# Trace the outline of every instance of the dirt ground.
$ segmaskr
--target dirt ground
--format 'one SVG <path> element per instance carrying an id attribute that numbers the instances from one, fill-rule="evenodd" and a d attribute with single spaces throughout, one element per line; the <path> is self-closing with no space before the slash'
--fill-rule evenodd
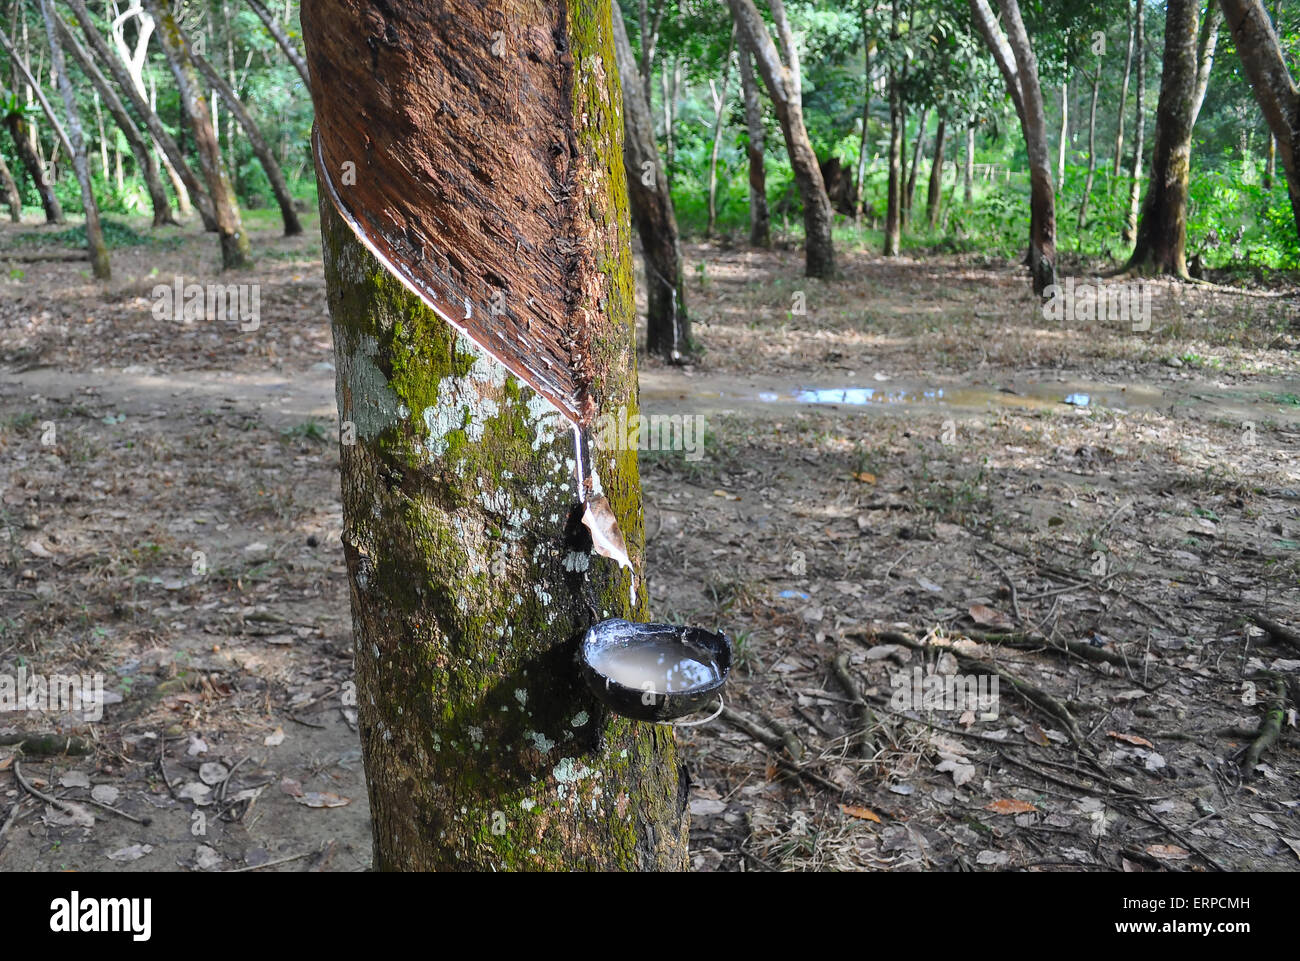
<path id="1" fill-rule="evenodd" d="M 1295 291 L 1236 293 L 1158 282 L 1148 331 L 1118 323 L 1045 320 L 1018 266 L 968 257 L 893 260 L 842 251 L 840 281 L 804 280 L 798 251 L 761 252 L 688 244 L 690 306 L 704 354 L 687 369 L 642 361 L 642 410 L 706 417 L 703 453 L 643 452 L 649 590 L 655 619 L 724 628 L 737 652 L 723 720 L 678 732 L 692 777 L 691 859 L 696 870 L 1294 870 L 1300 867 L 1299 642 L 1300 563 L 1300 298 Z M 258 268 L 244 277 L 218 277 L 216 242 L 189 228 L 113 251 L 115 278 L 105 289 L 36 223 L 0 231 L 0 670 L 106 674 L 105 720 L 91 725 L 35 713 L 0 715 L 0 870 L 364 870 L 370 863 L 369 820 L 351 693 L 351 634 L 341 548 L 332 357 L 317 230 L 285 240 L 267 218 L 252 223 Z M 236 319 L 182 324 L 154 319 L 152 289 L 184 281 L 260 283 L 260 327 L 246 332 Z M 992 711 L 899 702 L 914 671 L 999 679 Z M 1281 732 L 1250 771 L 1242 759 L 1271 708 L 1281 709 Z M 41 732 L 64 735 L 62 743 L 19 743 Z"/>

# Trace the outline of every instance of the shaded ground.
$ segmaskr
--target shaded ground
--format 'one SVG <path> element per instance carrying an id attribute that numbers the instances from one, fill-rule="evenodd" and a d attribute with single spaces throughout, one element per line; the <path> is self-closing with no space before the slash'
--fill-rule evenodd
<path id="1" fill-rule="evenodd" d="M 680 732 L 694 780 L 692 854 L 697 869 L 920 868 L 1296 869 L 1300 858 L 1300 777 L 1293 714 L 1250 780 L 1239 763 L 1280 680 L 1286 709 L 1295 705 L 1300 653 L 1250 623 L 1252 613 L 1300 627 L 1300 370 L 1297 301 L 1158 284 L 1149 332 L 1114 323 L 1044 321 L 1018 267 L 959 258 L 895 262 L 844 253 L 840 282 L 805 281 L 797 252 L 757 252 L 688 247 L 701 362 L 685 371 L 644 363 L 643 408 L 706 417 L 710 428 L 699 460 L 672 451 L 643 453 L 650 591 L 655 618 L 726 627 L 738 651 L 728 701 L 773 747 L 724 722 Z M 360 870 L 369 865 L 369 820 L 350 703 L 350 628 L 341 551 L 330 343 L 316 233 L 286 241 L 268 223 L 254 228 L 261 301 L 260 327 L 241 331 L 238 320 L 178 324 L 153 318 L 155 283 L 216 281 L 216 243 L 192 231 L 117 250 L 107 296 L 79 262 L 51 260 L 44 227 L 0 234 L 5 284 L 0 316 L 0 670 L 104 671 L 111 691 L 104 724 L 60 729 L 90 740 L 84 757 L 22 755 L 4 732 L 52 730 L 49 717 L 0 717 L 0 870 L 234 868 L 298 857 L 272 869 Z M 946 710 L 890 712 L 893 679 L 925 663 L 945 675 L 1001 674 L 995 719 Z M 79 808 L 20 800 L 17 769 L 35 789 Z M 867 696 L 866 721 L 850 690 Z"/>

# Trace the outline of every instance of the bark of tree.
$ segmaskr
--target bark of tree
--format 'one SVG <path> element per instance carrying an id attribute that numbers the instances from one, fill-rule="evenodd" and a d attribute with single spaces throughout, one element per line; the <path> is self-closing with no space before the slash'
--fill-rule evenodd
<path id="1" fill-rule="evenodd" d="M 280 208 L 285 236 L 296 236 L 304 231 L 295 209 L 292 197 L 282 171 L 260 129 L 232 88 L 204 57 L 196 53 L 193 57 L 195 64 L 208 82 L 227 104 L 228 109 L 245 133 L 252 149 L 264 171 Z"/>
<path id="2" fill-rule="evenodd" d="M 1209 0 L 1205 18 L 1202 20 L 1198 45 L 1198 66 L 1193 101 L 1192 124 L 1194 125 L 1198 117 L 1206 96 L 1216 50 L 1218 34 L 1224 18 L 1223 10 L 1213 0 Z"/>
<path id="3" fill-rule="evenodd" d="M 296 48 L 280 23 L 260 0 L 246 0 L 249 6 L 263 23 L 266 28 L 300 76 L 309 94 L 311 90 L 310 79 L 306 62 Z"/>
<path id="4" fill-rule="evenodd" d="M 890 130 L 888 166 L 887 206 L 884 232 L 883 255 L 887 257 L 897 256 L 900 252 L 902 219 L 901 208 L 903 183 L 901 168 L 904 130 L 903 104 L 897 68 L 891 62 L 888 81 L 889 89 Z M 900 15 L 899 0 L 893 0 L 891 19 L 891 43 L 896 44 L 899 38 Z"/>
<path id="5" fill-rule="evenodd" d="M 624 131 L 623 150 L 632 220 L 641 239 L 647 286 L 647 350 L 674 363 L 690 351 L 690 327 L 685 295 L 685 277 L 674 207 L 654 137 L 651 108 L 642 96 L 644 90 L 621 14 L 616 14 L 613 25 L 617 63 L 622 82 Z"/>
<path id="6" fill-rule="evenodd" d="M 1134 48 L 1133 21 L 1131 5 L 1128 9 L 1128 36 L 1126 56 L 1117 117 L 1112 177 L 1118 178 L 1122 168 L 1122 159 L 1124 136 L 1125 114 L 1131 75 Z"/>
<path id="7" fill-rule="evenodd" d="M 5 202 L 9 209 L 11 222 L 16 223 L 21 222 L 22 205 L 21 196 L 11 172 L 2 155 L 0 155 L 0 182 L 3 186 Z"/>
<path id="8" fill-rule="evenodd" d="M 1061 126 L 1059 144 L 1056 182 L 1058 187 L 1064 189 L 1065 171 L 1069 140 L 1069 88 L 1068 82 L 1061 85 Z"/>
<path id="9" fill-rule="evenodd" d="M 861 0 L 859 5 L 863 40 L 864 59 L 863 68 L 863 106 L 861 120 L 862 128 L 859 147 L 859 156 L 854 179 L 854 214 L 855 222 L 861 221 L 865 203 L 865 179 L 869 138 L 869 126 L 872 88 L 871 75 L 871 57 L 874 44 L 869 34 L 869 25 L 867 0 Z"/>
<path id="10" fill-rule="evenodd" d="M 1286 177 L 1289 196 L 1298 233 L 1300 233 L 1300 92 L 1290 73 L 1276 34 L 1261 0 L 1220 0 L 1245 72 L 1271 132 L 1277 143 L 1276 151 Z"/>
<path id="11" fill-rule="evenodd" d="M 903 219 L 904 225 L 909 221 L 913 205 L 922 147 L 924 142 L 929 106 L 922 108 L 919 118 L 917 134 L 908 169 L 903 207 Z"/>
<path id="12" fill-rule="evenodd" d="M 963 185 L 964 202 L 968 205 L 973 204 L 973 194 L 975 151 L 975 126 L 973 118 L 967 127 L 965 141 L 966 146 Z"/>
<path id="13" fill-rule="evenodd" d="M 114 54 L 96 28 L 83 0 L 66 0 L 67 5 L 73 12 L 90 46 L 90 53 L 97 58 L 99 65 L 108 70 L 117 85 L 119 92 L 125 94 L 139 121 L 143 123 L 162 153 L 169 171 L 184 188 L 184 192 L 177 190 L 177 206 L 183 216 L 186 212 L 186 195 L 197 209 L 206 231 L 215 232 L 218 227 L 211 200 L 188 165 L 183 152 L 144 97 L 123 62 Z"/>
<path id="14" fill-rule="evenodd" d="M 99 280 L 111 279 L 111 266 L 100 219 L 98 205 L 94 195 L 87 146 L 76 97 L 63 55 L 55 22 L 56 14 L 52 6 L 54 0 L 38 0 L 51 56 L 51 67 L 57 78 L 57 85 L 65 107 L 66 135 L 75 175 L 79 184 L 83 210 L 88 253 L 94 277 Z"/>
<path id="15" fill-rule="evenodd" d="M 1131 178 L 1127 220 L 1121 236 L 1126 244 L 1134 241 L 1137 232 L 1143 164 L 1145 123 L 1145 45 L 1144 14 L 1145 0 L 1133 0 L 1136 12 L 1135 22 L 1136 89 L 1135 96 L 1135 144 Z"/>
<path id="16" fill-rule="evenodd" d="M 119 96 L 86 51 L 79 43 L 66 23 L 55 17 L 62 45 L 71 52 L 83 71 L 103 98 L 106 107 L 131 148 L 150 197 L 153 213 L 153 227 L 175 224 L 160 173 L 149 144 L 130 116 Z M 117 166 L 120 174 L 120 152 Z"/>
<path id="17" fill-rule="evenodd" d="M 340 415 L 356 428 L 356 444 L 341 446 L 345 554 L 351 586 L 359 718 L 378 870 L 682 870 L 686 863 L 686 794 L 670 728 L 611 717 L 587 692 L 574 667 L 574 642 L 595 615 L 645 618 L 645 591 L 632 603 L 622 571 L 564 545 L 565 516 L 572 502 L 569 425 L 529 387 L 451 325 L 464 298 L 481 318 L 489 289 L 502 290 L 508 315 L 489 319 L 513 338 L 553 316 L 574 339 L 565 365 L 586 389 L 585 419 L 627 408 L 636 417 L 635 322 L 614 47 L 609 0 L 510 4 L 509 14 L 445 0 L 377 6 L 361 0 L 304 0 L 301 19 L 315 93 L 326 279 L 336 348 Z M 595 467 L 639 569 L 644 535 L 635 451 L 593 449 Z M 379 264 L 335 210 L 326 177 L 338 181 L 339 201 L 358 224 L 389 216 L 402 227 L 400 274 L 417 258 L 437 285 L 418 297 Z M 484 37 L 505 33 L 504 56 L 494 56 Z M 419 183 L 407 163 L 429 169 L 432 183 Z M 338 180 L 344 160 L 355 163 L 355 180 Z"/>
<path id="18" fill-rule="evenodd" d="M 1055 191 L 1050 164 L 1045 113 L 1036 57 L 1030 43 L 1016 0 L 998 0 L 1006 32 L 999 26 L 987 0 L 970 0 L 974 22 L 992 52 L 1020 118 L 1030 167 L 1031 204 L 1029 249 L 1026 261 L 1030 269 L 1034 292 L 1041 295 L 1056 281 L 1056 230 Z"/>
<path id="19" fill-rule="evenodd" d="M 750 49 L 741 41 L 739 48 L 739 66 L 745 107 L 747 134 L 746 152 L 748 162 L 750 245 L 758 247 L 768 247 L 770 243 L 770 216 L 766 192 L 765 167 L 765 144 L 766 136 L 757 81 L 754 75 Z"/>
<path id="20" fill-rule="evenodd" d="M 652 83 L 654 57 L 660 28 L 666 5 L 665 0 L 657 0 L 653 16 L 649 12 L 647 0 L 639 0 L 639 6 L 641 38 L 639 72 L 642 82 L 644 98 L 647 104 L 653 104 Z"/>
<path id="21" fill-rule="evenodd" d="M 1199 0 L 1168 0 L 1166 6 L 1165 43 L 1161 86 L 1158 103 L 1150 180 L 1139 223 L 1135 247 L 1127 265 L 1128 272 L 1144 275 L 1170 274 L 1185 279 L 1189 277 L 1186 261 L 1186 222 L 1191 143 L 1197 96 Z"/>
<path id="22" fill-rule="evenodd" d="M 782 0 L 768 0 L 782 50 L 778 51 L 753 0 L 727 0 L 740 34 L 755 57 L 757 66 L 771 97 L 790 157 L 795 181 L 803 205 L 806 251 L 806 276 L 824 278 L 834 276 L 835 264 L 832 236 L 833 213 L 818 161 L 804 125 L 798 58 Z"/>
<path id="23" fill-rule="evenodd" d="M 146 4 L 158 27 L 158 36 L 169 66 L 195 142 L 217 225 L 221 248 L 223 269 L 241 269 L 253 266 L 249 242 L 216 138 L 207 104 L 192 57 L 188 41 L 179 28 L 171 10 L 171 0 L 146 0 Z"/>
<path id="24" fill-rule="evenodd" d="M 1101 66 L 1099 61 L 1093 78 L 1089 117 L 1088 138 L 1089 162 L 1083 196 L 1076 225 L 1081 232 L 1085 225 L 1097 168 L 1096 145 L 1096 122 L 1097 106 L 1101 74 Z"/>
<path id="25" fill-rule="evenodd" d="M 21 114 L 11 113 L 4 120 L 14 143 L 15 151 L 37 189 L 48 224 L 63 224 L 65 220 L 61 205 L 54 190 L 54 186 L 32 144 L 32 140 L 29 126 Z"/>
<path id="26" fill-rule="evenodd" d="M 717 166 L 732 62 L 736 39 L 734 27 L 726 58 L 720 93 L 716 88 L 714 82 L 710 79 L 710 88 L 714 103 L 714 124 L 709 166 L 708 185 L 708 219 L 706 229 L 706 238 L 712 238 L 716 227 Z"/>
<path id="27" fill-rule="evenodd" d="M 946 129 L 946 118 L 941 116 L 937 128 L 934 151 L 927 190 L 927 221 L 932 228 L 937 226 L 939 218 L 941 195 L 942 171 L 944 160 Z"/>

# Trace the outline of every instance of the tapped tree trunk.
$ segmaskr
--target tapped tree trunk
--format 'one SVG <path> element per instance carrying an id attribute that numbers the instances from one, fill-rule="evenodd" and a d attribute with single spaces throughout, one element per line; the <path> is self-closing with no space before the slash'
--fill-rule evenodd
<path id="1" fill-rule="evenodd" d="M 650 105 L 643 98 L 644 85 L 641 81 L 621 13 L 613 15 L 613 32 L 618 69 L 623 91 L 624 157 L 632 219 L 642 243 L 647 289 L 647 350 L 670 361 L 679 361 L 690 349 L 690 328 L 685 296 L 685 281 L 677 222 L 665 172 L 655 143 Z"/>
<path id="2" fill-rule="evenodd" d="M 160 42 L 177 86 L 181 106 L 188 120 L 195 142 L 217 225 L 221 248 L 223 269 L 240 269 L 252 266 L 250 246 L 215 133 L 207 103 L 193 61 L 188 40 L 181 31 L 171 11 L 171 0 L 146 0 L 146 5 L 157 24 Z"/>
<path id="3" fill-rule="evenodd" d="M 671 728 L 616 719 L 601 708 L 578 678 L 573 647 L 594 616 L 644 617 L 645 591 L 631 598 L 619 569 L 565 541 L 565 520 L 573 500 L 570 423 L 497 360 L 518 343 L 488 354 L 468 332 L 506 329 L 544 353 L 524 358 L 525 366 L 560 357 L 586 398 L 569 417 L 637 414 L 631 260 L 610 0 L 492 4 L 493 9 L 444 1 L 375 5 L 363 0 L 304 0 L 301 19 L 315 102 L 326 280 L 335 340 L 340 415 L 357 442 L 341 446 L 344 546 L 351 588 L 360 730 L 374 831 L 375 866 L 382 870 L 682 870 L 686 862 L 686 794 Z M 593 449 L 595 470 L 623 530 L 639 576 L 644 536 L 636 454 L 629 450 Z M 397 276 L 421 271 L 432 280 L 418 297 L 366 250 L 381 248 Z M 357 238 L 387 217 L 401 225 L 401 236 Z M 492 53 L 493 31 L 505 41 Z"/>
<path id="4" fill-rule="evenodd" d="M 937 226 L 939 218 L 941 194 L 942 169 L 944 161 L 944 156 L 946 129 L 946 118 L 941 116 L 937 128 L 934 154 L 930 171 L 927 194 L 927 221 L 932 228 Z"/>
<path id="5" fill-rule="evenodd" d="M 0 155 L 0 182 L 2 182 L 5 202 L 9 209 L 11 222 L 16 223 L 21 222 L 22 206 L 21 196 L 11 172 L 2 155 Z"/>
<path id="6" fill-rule="evenodd" d="M 782 0 L 768 0 L 781 48 L 779 53 L 753 0 L 727 0 L 743 41 L 754 54 L 757 66 L 772 99 L 788 150 L 795 181 L 803 206 L 806 253 L 805 274 L 810 277 L 827 278 L 834 275 L 835 267 L 832 236 L 833 212 L 819 165 L 804 124 L 798 56 Z"/>
<path id="7" fill-rule="evenodd" d="M 183 151 L 161 122 L 156 112 L 145 99 L 143 93 L 121 60 L 114 54 L 96 28 L 83 0 L 65 0 L 78 22 L 91 48 L 90 53 L 97 58 L 100 66 L 108 70 L 117 85 L 119 92 L 125 94 L 139 121 L 144 124 L 150 135 L 159 146 L 164 165 L 176 191 L 178 211 L 186 216 L 189 200 L 197 208 L 206 230 L 214 233 L 217 229 L 217 223 L 211 200 L 186 162 Z"/>
<path id="8" fill-rule="evenodd" d="M 1135 143 L 1127 218 L 1122 237 L 1124 243 L 1132 243 L 1136 237 L 1139 209 L 1143 162 L 1145 121 L 1144 117 L 1145 99 L 1145 65 L 1144 0 L 1133 0 L 1136 10 L 1135 23 L 1136 89 Z"/>
<path id="9" fill-rule="evenodd" d="M 40 0 L 40 8 L 51 53 L 51 67 L 57 75 L 57 82 L 64 105 L 67 124 L 66 133 L 75 174 L 80 188 L 88 250 L 93 276 L 101 281 L 111 279 L 111 266 L 100 220 L 97 202 L 93 192 L 89 158 L 74 89 L 66 68 L 55 24 L 56 14 L 52 8 L 52 0 Z"/>
<path id="10" fill-rule="evenodd" d="M 208 82 L 226 103 L 231 113 L 247 136 L 251 147 L 266 175 L 280 208 L 285 236 L 294 236 L 302 233 L 303 229 L 293 205 L 293 200 L 281 169 L 275 158 L 260 129 L 230 86 L 203 56 L 196 53 L 193 58 L 195 64 Z"/>
<path id="11" fill-rule="evenodd" d="M 1290 73 L 1276 33 L 1260 0 L 1220 0 L 1245 72 L 1276 143 L 1276 150 L 1286 176 L 1289 196 L 1298 233 L 1300 233 L 1300 92 Z"/>
<path id="12" fill-rule="evenodd" d="M 158 167 L 148 144 L 139 129 L 131 119 L 121 99 L 86 51 L 80 45 L 68 26 L 60 19 L 55 17 L 61 41 L 71 52 L 83 71 L 103 98 L 105 104 L 132 150 L 150 197 L 153 213 L 153 228 L 176 223 L 172 215 Z M 117 153 L 117 169 L 119 182 L 121 178 L 121 154 Z"/>
<path id="13" fill-rule="evenodd" d="M 1197 107 L 1199 4 L 1194 0 L 1168 0 L 1166 7 L 1165 44 L 1161 86 L 1158 103 L 1150 181 L 1139 224 L 1135 248 L 1126 267 L 1129 271 L 1144 275 L 1170 274 L 1185 279 L 1189 277 L 1186 261 L 1186 219 L 1192 133 Z"/>
<path id="14" fill-rule="evenodd" d="M 753 71 L 751 53 L 742 40 L 739 47 L 739 63 L 746 118 L 747 136 L 746 152 L 748 163 L 750 245 L 758 247 L 768 247 L 770 243 L 770 216 L 766 192 L 765 167 L 765 146 L 766 136 L 758 87 Z"/>

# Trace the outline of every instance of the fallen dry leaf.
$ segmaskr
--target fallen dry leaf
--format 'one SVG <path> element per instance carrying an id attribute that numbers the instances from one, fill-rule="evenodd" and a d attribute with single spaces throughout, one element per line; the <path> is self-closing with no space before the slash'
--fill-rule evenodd
<path id="1" fill-rule="evenodd" d="M 1175 845 L 1151 844 L 1146 849 L 1146 853 L 1156 858 L 1166 860 L 1184 860 L 1190 857 L 1190 852 L 1183 848 Z"/>
<path id="2" fill-rule="evenodd" d="M 852 805 L 839 804 L 842 813 L 854 818 L 872 821 L 876 823 L 882 823 L 880 817 L 868 808 Z"/>
<path id="3" fill-rule="evenodd" d="M 345 806 L 350 803 L 351 799 L 327 792 L 307 792 L 300 796 L 294 798 L 297 802 L 306 806 L 314 808 L 329 808 Z"/>
<path id="4" fill-rule="evenodd" d="M 1000 799 L 990 803 L 985 809 L 1000 815 L 1014 815 L 1037 811 L 1037 807 L 1029 802 L 1012 799 Z"/>
<path id="5" fill-rule="evenodd" d="M 968 614 L 977 625 L 1004 630 L 1010 630 L 1014 629 L 1014 623 L 1005 615 L 984 605 L 974 604 L 968 607 Z"/>
<path id="6" fill-rule="evenodd" d="M 1130 734 L 1113 731 L 1107 731 L 1108 736 L 1130 744 L 1154 749 L 1154 744 L 1146 739 L 1137 735 Z"/>
<path id="7" fill-rule="evenodd" d="M 866 471 L 862 472 L 854 472 L 853 475 L 854 479 L 862 483 L 874 485 L 877 481 L 876 475 Z"/>

